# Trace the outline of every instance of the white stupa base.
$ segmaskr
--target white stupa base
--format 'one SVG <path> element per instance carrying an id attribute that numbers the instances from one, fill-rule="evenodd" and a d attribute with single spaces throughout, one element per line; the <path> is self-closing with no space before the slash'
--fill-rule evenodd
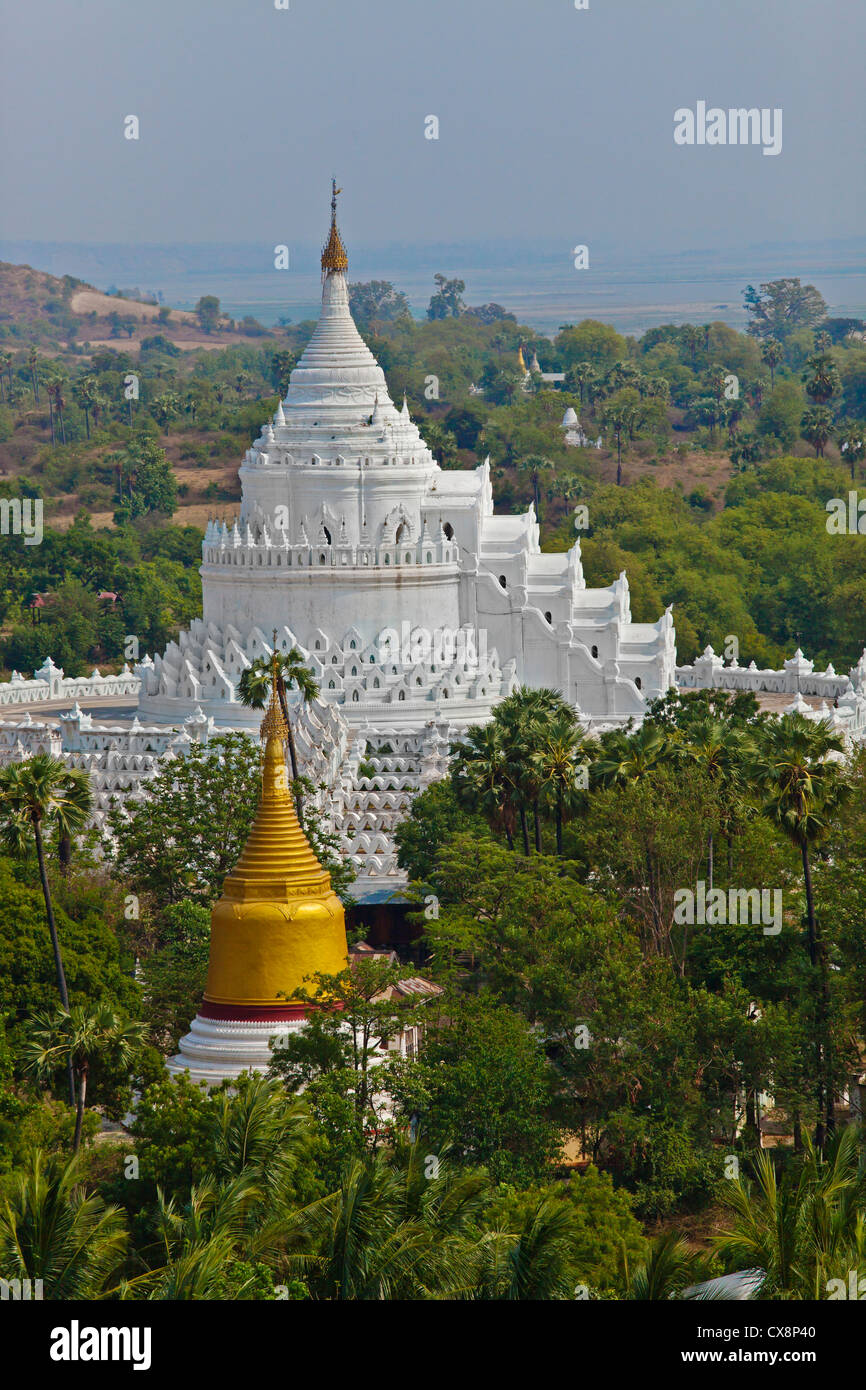
<path id="1" fill-rule="evenodd" d="M 207 1018 L 198 1014 L 192 1022 L 189 1032 L 180 1040 L 179 1053 L 167 1061 L 166 1068 L 174 1077 L 186 1072 L 193 1082 L 205 1081 L 208 1086 L 219 1086 L 225 1079 L 234 1080 L 245 1072 L 267 1072 L 274 1055 L 269 1044 L 271 1040 L 283 1039 L 302 1030 L 305 1025 L 305 1019 L 263 1022 Z"/>

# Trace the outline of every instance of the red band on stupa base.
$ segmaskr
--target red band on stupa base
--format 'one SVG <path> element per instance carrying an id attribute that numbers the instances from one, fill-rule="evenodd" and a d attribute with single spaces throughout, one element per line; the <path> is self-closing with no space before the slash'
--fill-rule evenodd
<path id="1" fill-rule="evenodd" d="M 309 1008 L 303 1005 L 246 1006 L 231 1004 L 220 1004 L 204 999 L 198 1011 L 200 1017 L 228 1021 L 274 1023 L 302 1020 L 308 1016 Z"/>

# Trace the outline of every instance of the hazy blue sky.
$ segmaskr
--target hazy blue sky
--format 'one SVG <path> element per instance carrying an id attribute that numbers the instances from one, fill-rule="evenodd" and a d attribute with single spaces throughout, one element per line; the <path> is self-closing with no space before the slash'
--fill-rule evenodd
<path id="1" fill-rule="evenodd" d="M 291 0 L 289 12 L 275 10 L 273 0 L 6 0 L 0 13 L 0 237 L 74 241 L 259 240 L 269 244 L 322 240 L 332 169 L 344 187 L 342 221 L 349 245 L 523 237 L 622 248 L 736 247 L 752 242 L 852 236 L 866 226 L 864 162 L 866 5 L 860 0 L 592 0 L 586 13 L 564 0 Z M 679 148 L 673 143 L 673 110 L 702 100 L 711 105 L 783 108 L 783 151 L 776 159 L 753 147 Z M 141 119 L 140 141 L 123 139 L 123 117 L 133 112 Z M 424 118 L 433 113 L 441 120 L 439 141 L 424 139 Z"/>

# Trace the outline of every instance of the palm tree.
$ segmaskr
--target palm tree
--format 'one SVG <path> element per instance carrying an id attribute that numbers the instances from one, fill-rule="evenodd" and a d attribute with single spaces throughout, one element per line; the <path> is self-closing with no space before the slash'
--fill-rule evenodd
<path id="1" fill-rule="evenodd" d="M 586 495 L 586 482 L 577 475 L 560 477 L 555 480 L 548 494 L 549 498 L 557 494 L 567 505 L 572 502 Z"/>
<path id="2" fill-rule="evenodd" d="M 69 1011 L 69 1000 L 44 853 L 43 824 L 53 826 L 59 835 L 70 837 L 84 828 L 92 808 L 92 793 L 87 773 L 78 769 L 69 769 L 61 761 L 46 754 L 37 754 L 25 762 L 11 764 L 0 771 L 0 839 L 13 854 L 22 855 L 31 832 L 34 839 L 47 919 L 53 950 L 59 992 L 63 1009 Z M 75 1089 L 71 1063 L 69 1069 L 70 1101 L 75 1106 Z"/>
<path id="3" fill-rule="evenodd" d="M 681 755 L 680 747 L 667 731 L 646 721 L 636 733 L 628 734 L 617 731 L 603 739 L 600 756 L 592 766 L 591 777 L 594 782 L 603 787 L 623 785 L 636 781 L 653 770 L 678 759 Z"/>
<path id="4" fill-rule="evenodd" d="M 837 442 L 841 453 L 850 466 L 851 480 L 855 481 L 855 470 L 856 464 L 863 456 L 866 445 L 866 425 L 856 422 L 849 422 L 838 437 Z"/>
<path id="5" fill-rule="evenodd" d="M 823 458 L 826 445 L 832 434 L 833 420 L 831 411 L 825 406 L 812 406 L 804 412 L 801 423 L 801 434 L 815 449 L 816 457 Z"/>
<path id="6" fill-rule="evenodd" d="M 306 1106 L 289 1095 L 281 1083 L 257 1074 L 243 1076 L 214 1097 L 208 1135 L 213 1155 L 212 1171 L 190 1191 L 188 1201 L 169 1198 L 158 1188 L 154 1226 L 155 1240 L 142 1251 L 149 1268 L 118 1287 L 120 1298 L 145 1297 L 152 1300 L 196 1300 L 226 1298 L 226 1266 L 236 1261 L 249 1262 L 283 1253 L 287 1238 L 287 1220 L 294 1212 L 297 1200 L 295 1185 L 297 1171 L 309 1158 L 313 1141 Z M 248 1285 L 231 1289 L 231 1298 L 244 1298 Z"/>
<path id="7" fill-rule="evenodd" d="M 438 1266 L 429 1227 L 406 1214 L 402 1176 L 390 1167 L 384 1154 L 374 1160 L 352 1159 L 343 1168 L 339 1189 L 297 1211 L 288 1223 L 289 1239 L 302 1250 L 290 1260 L 306 1277 L 318 1298 L 337 1300 L 390 1300 L 411 1289 L 431 1287 Z"/>
<path id="8" fill-rule="evenodd" d="M 80 1146 L 90 1067 L 94 1059 L 107 1055 L 121 1068 L 129 1068 L 145 1039 L 146 1024 L 124 1021 L 107 1005 L 101 1004 L 93 1008 L 83 1005 L 59 1009 L 53 1014 L 42 1013 L 35 1015 L 28 1025 L 28 1039 L 24 1051 L 27 1067 L 43 1079 L 50 1077 L 62 1067 L 72 1068 L 77 1090 L 76 1119 L 72 1153 L 77 1154 Z"/>
<path id="9" fill-rule="evenodd" d="M 550 720 L 544 729 L 539 751 L 543 785 L 553 799 L 556 831 L 556 849 L 558 857 L 563 858 L 563 821 L 580 803 L 582 794 L 577 785 L 578 763 L 587 766 L 588 745 L 572 711 L 562 711 Z"/>
<path id="10" fill-rule="evenodd" d="M 496 708 L 493 721 L 501 733 L 502 746 L 511 762 L 525 854 L 529 854 L 527 808 L 531 807 L 533 813 L 535 850 L 541 852 L 540 800 L 542 792 L 542 772 L 538 752 L 544 731 L 553 717 L 560 714 L 573 717 L 569 707 L 557 691 L 547 688 L 521 687 L 510 694 Z"/>
<path id="11" fill-rule="evenodd" d="M 626 360 L 615 362 L 608 371 L 605 378 L 605 386 L 609 395 L 626 386 L 635 385 L 640 376 L 640 370 L 635 364 Z"/>
<path id="12" fill-rule="evenodd" d="M 632 421 L 632 413 L 627 406 L 612 403 L 603 409 L 601 419 L 603 428 L 613 435 L 617 450 L 617 468 L 616 482 L 619 487 L 622 482 L 622 449 L 623 437 L 630 429 Z"/>
<path id="13" fill-rule="evenodd" d="M 797 1172 L 785 1167 L 780 1178 L 771 1151 L 758 1151 L 752 1159 L 753 1179 L 741 1176 L 725 1185 L 720 1199 L 733 1215 L 733 1225 L 716 1238 L 716 1245 L 735 1269 L 759 1269 L 763 1275 L 762 1296 L 774 1299 L 818 1300 L 827 1297 L 827 1280 L 836 1277 L 847 1281 L 848 1270 L 861 1269 L 866 1248 L 866 1224 L 862 1218 L 866 1196 L 866 1172 L 860 1156 L 860 1130 L 850 1125 L 830 1140 L 823 1155 L 807 1138 L 806 1151 Z"/>
<path id="14" fill-rule="evenodd" d="M 541 518 L 540 497 L 540 473 L 554 470 L 555 464 L 549 459 L 543 456 L 535 454 L 529 454 L 518 463 L 518 470 L 529 474 L 532 484 L 535 508 L 537 519 Z"/>
<path id="15" fill-rule="evenodd" d="M 753 779 L 764 795 L 764 812 L 800 852 L 806 897 L 809 958 L 818 983 L 817 1013 L 818 1031 L 816 1038 L 818 1115 L 816 1141 L 821 1148 L 825 1131 L 834 1127 L 832 1058 L 831 1054 L 829 965 L 825 943 L 820 936 L 815 907 L 811 860 L 811 849 L 825 839 L 831 828 L 833 815 L 850 788 L 840 774 L 837 760 L 845 746 L 826 721 L 815 722 L 797 713 L 769 722 L 762 728 L 750 762 Z"/>
<path id="16" fill-rule="evenodd" d="M 574 1218 L 570 1205 L 553 1195 L 540 1197 L 515 1231 L 497 1229 L 483 1237 L 481 1243 L 481 1265 L 475 1297 L 485 1300 L 522 1301 L 565 1300 L 573 1295 L 572 1269 L 574 1234 Z"/>
<path id="17" fill-rule="evenodd" d="M 709 363 L 710 353 L 710 338 L 712 326 L 711 324 L 704 324 L 702 327 L 703 340 L 705 353 Z"/>
<path id="18" fill-rule="evenodd" d="M 760 409 L 762 405 L 765 386 L 765 378 L 758 377 L 753 380 L 748 381 L 743 388 L 743 395 L 749 399 L 756 409 Z"/>
<path id="19" fill-rule="evenodd" d="M 11 385 L 11 370 L 13 359 L 11 353 L 4 349 L 0 349 L 0 398 L 8 398 L 8 390 Z M 8 376 L 8 386 L 4 381 L 4 376 Z"/>
<path id="20" fill-rule="evenodd" d="M 39 405 L 39 374 L 38 370 L 39 356 L 35 347 L 31 347 L 27 360 L 35 404 Z"/>
<path id="21" fill-rule="evenodd" d="M 651 376 L 641 378 L 640 386 L 641 394 L 653 399 L 658 399 L 666 401 L 670 400 L 670 386 L 666 378 L 659 376 Z"/>
<path id="22" fill-rule="evenodd" d="M 447 468 L 457 455 L 457 441 L 453 433 L 436 420 L 430 419 L 424 421 L 422 432 L 424 440 L 436 459 L 440 466 Z"/>
<path id="23" fill-rule="evenodd" d="M 771 391 L 775 385 L 775 370 L 783 358 L 784 349 L 782 343 L 774 337 L 766 338 L 761 347 L 761 359 L 770 370 Z"/>
<path id="24" fill-rule="evenodd" d="M 721 418 L 727 427 L 729 448 L 735 447 L 738 427 L 742 419 L 744 411 L 744 402 L 740 399 L 723 402 L 721 409 Z"/>
<path id="25" fill-rule="evenodd" d="M 239 1078 L 231 1092 L 221 1092 L 214 1100 L 214 1147 L 216 1156 L 214 1174 L 220 1181 L 229 1181 L 244 1174 L 253 1176 L 266 1196 L 268 1209 L 277 1213 L 290 1186 L 292 1173 L 307 1156 L 311 1142 L 309 1113 L 305 1104 L 288 1094 L 283 1084 L 257 1073 Z"/>
<path id="26" fill-rule="evenodd" d="M 175 417 L 180 413 L 182 407 L 180 398 L 175 392 L 167 391 L 154 399 L 151 405 L 151 412 L 158 423 L 164 427 Z"/>
<path id="27" fill-rule="evenodd" d="M 808 372 L 803 378 L 808 395 L 820 405 L 824 405 L 840 390 L 841 382 L 838 368 L 833 358 L 825 353 L 819 353 L 808 360 L 807 364 Z"/>
<path id="28" fill-rule="evenodd" d="M 53 1300 L 90 1299 L 100 1297 L 111 1274 L 119 1268 L 126 1254 L 127 1238 L 123 1214 L 118 1207 L 106 1205 L 97 1194 L 88 1195 L 80 1180 L 79 1159 L 67 1160 L 35 1150 L 28 1155 L 26 1166 L 9 1175 L 0 1212 L 0 1263 L 4 1278 L 42 1279 L 44 1297 Z"/>
<path id="29" fill-rule="evenodd" d="M 253 1175 L 247 1172 L 223 1184 L 210 1174 L 191 1188 L 189 1199 L 183 1206 L 175 1197 L 167 1199 L 162 1189 L 158 1189 L 155 1219 L 156 1243 L 144 1252 L 157 1266 L 119 1286 L 118 1291 L 122 1300 L 143 1294 L 150 1300 L 197 1301 L 219 1298 L 223 1293 L 226 1268 L 233 1260 L 271 1250 L 278 1244 L 277 1223 L 263 1220 L 267 1215 L 263 1191 Z"/>
<path id="30" fill-rule="evenodd" d="M 73 397 L 80 408 L 85 412 L 86 436 L 90 440 L 90 414 L 96 403 L 98 395 L 98 382 L 96 377 L 92 375 L 86 375 L 79 378 L 73 386 Z"/>
<path id="31" fill-rule="evenodd" d="M 591 363 L 585 361 L 581 361 L 567 371 L 565 384 L 568 390 L 577 389 L 582 407 L 586 404 L 589 393 L 593 385 L 598 379 L 598 373 Z"/>
<path id="32" fill-rule="evenodd" d="M 667 1301 L 680 1298 L 705 1272 L 705 1260 L 690 1248 L 675 1232 L 667 1232 L 654 1241 L 645 1260 L 640 1263 L 628 1280 L 626 1298 L 630 1301 Z"/>
<path id="33" fill-rule="evenodd" d="M 63 413 L 65 402 L 62 392 L 62 380 L 55 378 L 47 383 L 47 390 L 49 402 L 52 436 L 52 445 L 56 444 L 55 431 L 55 423 L 59 426 L 62 444 L 66 445 L 65 426 Z"/>
<path id="34" fill-rule="evenodd" d="M 683 341 L 689 353 L 693 369 L 694 368 L 697 349 L 701 343 L 702 337 L 701 330 L 694 325 L 689 324 L 684 326 L 682 330 Z"/>
<path id="35" fill-rule="evenodd" d="M 714 718 L 708 717 L 690 723 L 684 735 L 683 749 L 686 759 L 698 765 L 708 778 L 726 792 L 740 781 L 746 745 L 742 731 Z M 708 886 L 712 891 L 714 875 L 714 837 L 712 826 L 708 832 Z"/>
<path id="36" fill-rule="evenodd" d="M 509 848 L 513 850 L 517 800 L 514 763 L 503 744 L 501 729 L 494 721 L 484 726 L 469 726 L 462 741 L 453 745 L 452 782 L 458 802 L 483 814 L 493 827 L 504 832 Z M 529 853 L 526 839 L 524 852 Z"/>
<path id="37" fill-rule="evenodd" d="M 299 649 L 294 646 L 288 651 L 276 651 L 277 635 L 274 631 L 273 637 L 277 663 L 277 694 L 288 733 L 288 744 L 294 789 L 294 798 L 299 822 L 303 828 L 303 800 L 300 788 L 298 763 L 287 697 L 287 690 L 296 689 L 303 704 L 313 700 L 319 695 L 319 686 Z M 249 708 L 262 709 L 267 705 L 270 695 L 272 661 L 264 656 L 255 660 L 242 673 L 237 688 L 242 703 Z"/>

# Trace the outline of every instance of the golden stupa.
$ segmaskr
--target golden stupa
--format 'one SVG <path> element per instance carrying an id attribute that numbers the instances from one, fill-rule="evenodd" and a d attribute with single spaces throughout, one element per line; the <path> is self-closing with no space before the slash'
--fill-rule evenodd
<path id="1" fill-rule="evenodd" d="M 332 182 L 331 223 L 328 241 L 323 249 L 321 260 L 321 267 L 324 274 L 333 271 L 345 271 L 348 267 L 348 260 L 345 248 L 337 226 L 337 196 L 342 190 L 337 188 L 335 178 Z"/>
<path id="2" fill-rule="evenodd" d="M 277 654 L 273 654 L 270 704 L 260 727 L 264 747 L 261 799 L 246 845 L 234 869 L 225 880 L 222 894 L 212 910 L 209 968 L 202 1012 L 252 1018 L 262 1009 L 268 1018 L 296 1016 L 302 1001 L 292 999 L 302 986 L 312 991 L 311 976 L 317 973 L 336 974 L 346 968 L 347 956 L 344 909 L 299 824 L 288 783 L 284 750 L 288 732 L 277 698 Z"/>

